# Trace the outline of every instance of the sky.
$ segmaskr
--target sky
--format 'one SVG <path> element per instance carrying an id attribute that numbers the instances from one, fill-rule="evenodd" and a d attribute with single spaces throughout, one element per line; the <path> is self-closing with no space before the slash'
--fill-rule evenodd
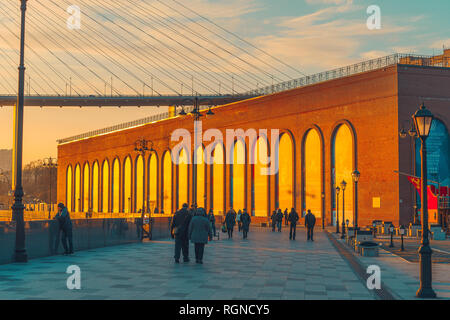
<path id="1" fill-rule="evenodd" d="M 202 20 L 172 0 L 166 1 L 194 20 L 182 19 L 187 25 L 205 37 L 230 50 L 233 56 L 220 53 L 208 42 L 192 43 L 184 30 L 180 33 L 158 24 L 128 0 L 110 0 L 107 7 L 104 0 L 58 0 L 61 11 L 54 10 L 56 19 L 48 19 L 53 0 L 29 2 L 28 17 L 26 64 L 32 93 L 65 94 L 70 78 L 74 89 L 86 94 L 93 92 L 87 81 L 100 95 L 111 91 L 111 72 L 118 76 L 112 87 L 120 94 L 150 94 L 150 75 L 161 80 L 153 85 L 154 90 L 162 93 L 186 91 L 219 91 L 244 90 L 246 85 L 253 88 L 269 83 L 272 77 L 283 80 L 347 65 L 393 53 L 440 54 L 444 45 L 450 48 L 450 1 L 446 0 L 276 0 L 184 0 L 183 4 L 276 58 L 270 58 L 257 49 L 221 30 L 215 29 L 216 35 L 194 23 Z M 44 108 L 26 107 L 24 122 L 24 163 L 57 155 L 57 139 L 145 117 L 166 110 L 166 108 Z M 13 93 L 17 85 L 17 34 L 2 32 L 4 37 L 0 39 L 0 94 Z M 172 53 L 161 39 L 169 34 L 176 40 L 186 59 L 204 67 L 200 72 L 185 70 L 180 65 L 170 64 L 168 58 Z M 13 107 L 1 107 L 0 112 L 0 149 L 13 147 Z M 20 14 L 11 2 L 0 1 L 0 24 L 4 23 L 14 32 Z M 66 20 L 69 14 L 64 11 L 68 5 L 78 5 L 81 10 L 81 29 L 77 31 L 67 29 Z M 369 30 L 366 23 L 369 16 L 366 9 L 371 5 L 378 5 L 381 11 L 381 29 Z M 156 0 L 143 0 L 142 3 L 167 12 L 167 8 Z M 143 32 L 128 32 L 129 23 L 137 23 Z M 108 44 L 108 37 L 123 40 L 117 48 Z M 71 52 L 87 66 L 85 71 L 72 59 Z M 58 38 L 68 48 L 67 52 L 56 45 Z M 44 79 L 52 78 L 56 86 L 46 86 Z M 51 68 L 42 63 L 38 56 L 51 61 Z M 113 65 L 100 52 L 107 54 L 118 63 Z M 172 11 L 165 19 L 182 18 Z M 134 47 L 142 53 L 130 59 Z M 203 53 L 208 60 L 202 60 L 197 51 Z M 110 26 L 114 33 L 108 34 L 105 29 Z M 86 82 L 76 75 L 79 70 Z M 155 58 L 149 53 L 156 49 Z M 68 66 L 54 57 L 59 56 Z M 166 75 L 176 74 L 175 80 Z M 192 74 L 197 75 L 193 82 L 190 78 Z M 81 43 L 79 35 L 85 35 Z M 87 55 L 93 56 L 95 60 L 89 59 Z M 243 47 L 249 54 L 242 52 Z"/>

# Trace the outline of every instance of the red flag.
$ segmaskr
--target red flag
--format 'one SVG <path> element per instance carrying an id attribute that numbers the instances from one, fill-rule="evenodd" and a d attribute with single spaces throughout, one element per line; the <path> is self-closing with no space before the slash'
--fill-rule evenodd
<path id="1" fill-rule="evenodd" d="M 434 191 L 435 190 L 435 186 L 428 185 L 427 187 L 428 205 L 428 209 L 433 210 L 438 208 L 438 199 L 437 197 L 432 190 L 432 186 Z M 420 196 L 421 192 L 421 180 L 420 178 L 408 176 L 408 179 L 413 186 L 415 187 L 419 194 Z"/>

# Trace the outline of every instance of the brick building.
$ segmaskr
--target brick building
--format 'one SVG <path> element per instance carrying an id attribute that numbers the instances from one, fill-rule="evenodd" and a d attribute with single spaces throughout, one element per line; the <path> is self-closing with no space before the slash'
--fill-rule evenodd
<path id="1" fill-rule="evenodd" d="M 215 128 L 216 138 L 212 143 L 203 136 L 203 147 L 197 150 L 198 158 L 205 160 L 197 166 L 197 204 L 222 216 L 230 207 L 237 209 L 247 208 L 254 216 L 253 221 L 266 222 L 274 208 L 289 209 L 293 207 L 303 214 L 308 208 L 314 212 L 320 225 L 322 217 L 328 226 L 335 221 L 337 202 L 339 198 L 339 219 L 342 223 L 342 209 L 352 225 L 354 208 L 354 190 L 351 174 L 356 168 L 361 174 L 358 186 L 358 199 L 359 225 L 367 225 L 376 219 L 404 224 L 412 222 L 417 202 L 414 189 L 405 176 L 397 172 L 412 174 L 417 172 L 416 142 L 413 138 L 402 139 L 399 134 L 403 128 L 409 129 L 411 116 L 423 102 L 435 116 L 445 135 L 437 141 L 438 165 L 448 167 L 448 129 L 450 125 L 450 69 L 442 64 L 435 65 L 432 59 L 422 59 L 421 63 L 411 57 L 399 57 L 392 63 L 380 63 L 380 59 L 308 77 L 295 83 L 296 88 L 286 90 L 291 83 L 270 88 L 277 92 L 248 100 L 213 108 L 214 116 L 202 116 L 202 132 Z M 192 133 L 194 129 L 192 117 L 179 115 L 172 117 L 98 135 L 84 135 L 60 141 L 58 148 L 58 201 L 65 202 L 72 211 L 116 212 L 161 211 L 172 213 L 185 202 L 193 203 L 192 181 L 193 164 L 174 164 L 170 157 L 179 141 L 171 141 L 171 134 L 182 127 Z M 152 141 L 154 151 L 145 155 L 144 160 L 134 149 L 135 141 L 145 138 Z M 279 169 L 266 176 L 262 171 L 269 160 L 278 164 Z M 243 129 L 249 136 L 227 136 L 227 129 Z M 193 158 L 194 151 L 176 150 L 181 160 Z M 347 183 L 346 188 L 337 195 L 335 189 L 344 179 Z M 446 63 L 450 57 L 450 49 L 440 59 Z M 279 142 L 270 134 L 279 129 Z M 242 164 L 226 162 L 242 159 Z M 253 155 L 257 161 L 250 165 Z M 431 221 L 438 219 L 430 215 Z"/>

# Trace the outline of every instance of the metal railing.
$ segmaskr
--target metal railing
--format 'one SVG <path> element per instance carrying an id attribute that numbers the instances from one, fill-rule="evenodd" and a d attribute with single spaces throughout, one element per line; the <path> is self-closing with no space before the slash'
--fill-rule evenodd
<path id="1" fill-rule="evenodd" d="M 450 57 L 438 56 L 431 56 L 407 54 L 400 54 L 399 53 L 370 60 L 324 72 L 319 73 L 293 80 L 288 81 L 246 92 L 247 95 L 266 95 L 301 87 L 326 81 L 345 77 L 365 72 L 379 69 L 398 64 L 439 67 L 450 67 Z"/>

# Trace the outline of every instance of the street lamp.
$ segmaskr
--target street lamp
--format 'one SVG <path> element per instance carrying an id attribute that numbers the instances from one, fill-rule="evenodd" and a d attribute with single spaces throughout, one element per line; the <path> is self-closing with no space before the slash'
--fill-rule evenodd
<path id="1" fill-rule="evenodd" d="M 336 232 L 337 234 L 341 233 L 339 231 L 339 198 L 340 188 L 338 185 L 336 188 L 336 220 Z"/>
<path id="2" fill-rule="evenodd" d="M 24 208 L 22 200 L 24 194 L 22 184 L 22 162 L 23 140 L 23 124 L 24 102 L 24 92 L 25 70 L 24 61 L 25 39 L 25 17 L 27 0 L 21 0 L 21 24 L 20 47 L 20 59 L 18 81 L 18 90 L 17 103 L 15 107 L 14 114 L 14 161 L 13 165 L 14 179 L 14 202 L 12 209 L 13 217 L 16 223 L 16 234 L 14 260 L 17 262 L 27 262 L 28 260 L 25 244 Z"/>
<path id="3" fill-rule="evenodd" d="M 43 159 L 43 166 L 48 168 L 49 170 L 49 207 L 48 209 L 49 213 L 48 217 L 49 219 L 51 218 L 52 202 L 52 173 L 53 169 L 57 167 L 57 163 L 55 158 L 50 157 Z"/>
<path id="4" fill-rule="evenodd" d="M 345 201 L 345 191 L 347 183 L 343 180 L 340 185 L 341 185 L 341 189 L 343 193 L 342 194 L 343 203 L 342 212 L 342 234 L 341 239 L 344 239 L 345 237 Z"/>
<path id="5" fill-rule="evenodd" d="M 404 251 L 404 239 L 405 231 L 406 231 L 404 226 L 402 224 L 399 229 L 399 230 L 401 237 L 401 251 Z"/>
<path id="6" fill-rule="evenodd" d="M 325 202 L 324 204 L 325 198 L 325 193 L 323 192 L 321 193 L 322 205 L 322 229 L 324 229 L 325 223 Z"/>
<path id="7" fill-rule="evenodd" d="M 354 209 L 354 222 L 353 222 L 355 233 L 354 235 L 356 240 L 356 236 L 358 227 L 358 187 L 357 189 L 359 179 L 360 177 L 360 173 L 357 169 L 352 172 L 352 176 L 354 184 Z"/>
<path id="8" fill-rule="evenodd" d="M 393 224 L 390 224 L 389 230 L 390 234 L 390 243 L 389 247 L 391 248 L 394 247 L 393 238 L 394 228 Z"/>
<path id="9" fill-rule="evenodd" d="M 153 142 L 150 140 L 140 139 L 134 142 L 134 151 L 138 153 L 142 156 L 143 170 L 143 175 L 142 179 L 143 183 L 143 190 L 142 209 L 142 213 L 144 216 L 145 210 L 145 155 L 147 151 L 152 152 L 156 151 L 153 148 Z M 131 204 L 129 204 L 129 209 L 131 213 Z"/>
<path id="10" fill-rule="evenodd" d="M 421 184 L 422 226 L 422 236 L 421 247 L 419 248 L 420 262 L 420 286 L 416 294 L 417 297 L 424 298 L 435 298 L 436 294 L 432 288 L 432 264 L 431 260 L 432 250 L 429 244 L 428 208 L 427 189 L 427 165 L 426 140 L 430 132 L 431 126 L 433 119 L 433 114 L 422 104 L 413 116 L 416 131 L 421 141 L 421 148 L 420 152 L 421 158 Z"/>
<path id="11" fill-rule="evenodd" d="M 192 202 L 194 207 L 197 207 L 197 157 L 198 131 L 198 122 L 203 115 L 201 114 L 200 109 L 200 101 L 198 97 L 195 97 L 193 100 L 189 99 L 184 99 L 193 103 L 193 110 L 189 114 L 189 115 L 193 117 L 194 121 L 194 144 L 193 161 L 192 174 L 193 172 L 192 195 Z M 210 100 L 206 99 L 211 104 L 206 112 L 206 116 L 212 116 L 215 114 L 212 110 L 212 104 Z M 184 109 L 184 106 L 182 106 L 182 111 L 178 114 L 182 116 L 188 115 L 187 114 Z"/>

